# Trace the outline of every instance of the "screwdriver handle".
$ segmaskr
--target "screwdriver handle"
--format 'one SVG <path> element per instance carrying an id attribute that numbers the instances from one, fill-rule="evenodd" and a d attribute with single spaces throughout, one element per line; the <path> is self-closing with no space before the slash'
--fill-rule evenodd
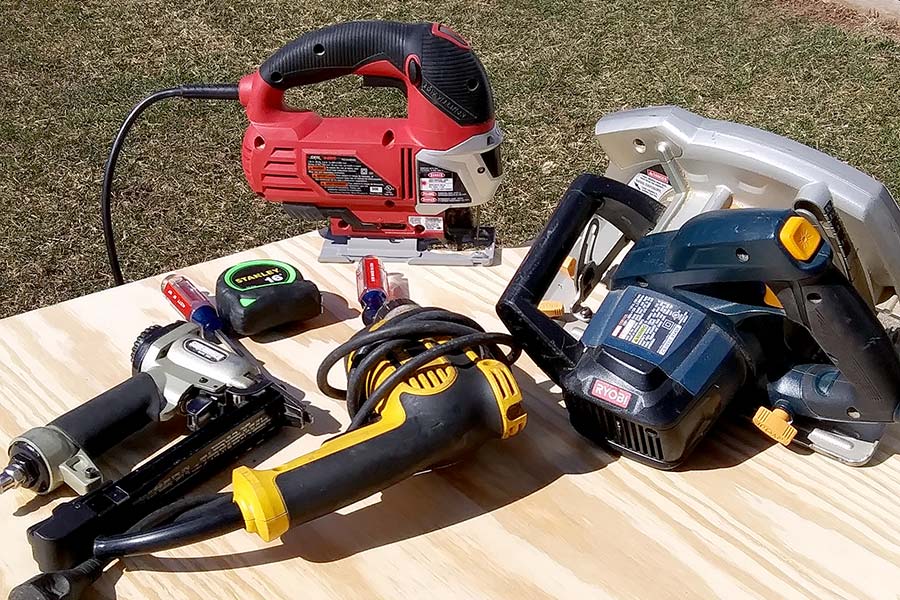
<path id="1" fill-rule="evenodd" d="M 172 305 L 185 319 L 198 324 L 206 331 L 217 331 L 222 329 L 222 323 L 214 307 L 207 296 L 188 278 L 179 274 L 173 274 L 168 276 L 162 281 L 161 290 Z"/>

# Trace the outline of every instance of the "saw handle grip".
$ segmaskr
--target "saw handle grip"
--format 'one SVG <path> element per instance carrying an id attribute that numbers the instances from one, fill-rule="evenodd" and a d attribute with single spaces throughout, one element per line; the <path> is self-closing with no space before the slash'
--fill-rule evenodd
<path id="1" fill-rule="evenodd" d="M 827 268 L 819 275 L 778 290 L 777 294 L 788 318 L 805 326 L 818 344 L 846 379 L 856 387 L 855 396 L 845 396 L 853 402 L 840 402 L 816 407 L 821 418 L 845 421 L 854 413 L 862 421 L 892 422 L 897 419 L 898 403 L 900 399 L 900 361 L 884 328 L 868 304 L 833 263 L 829 262 Z"/>
<path id="2" fill-rule="evenodd" d="M 355 74 L 371 77 L 377 82 L 379 78 L 399 80 L 406 88 L 417 88 L 425 98 L 461 126 L 485 123 L 493 118 L 493 102 L 490 84 L 483 66 L 466 41 L 448 27 L 435 23 L 404 23 L 385 21 L 354 21 L 335 25 L 307 33 L 278 50 L 261 65 L 259 72 L 262 79 L 272 87 L 283 90 Z"/>
<path id="3" fill-rule="evenodd" d="M 540 368 L 556 383 L 574 367 L 583 350 L 584 345 L 537 308 L 546 293 L 556 274 L 583 231 L 595 214 L 606 220 L 621 231 L 628 240 L 633 241 L 641 238 L 651 231 L 664 207 L 645 194 L 615 180 L 591 174 L 582 174 L 569 187 L 544 229 L 534 240 L 526 256 L 501 297 L 496 308 L 498 315 L 519 343 Z"/>
<path id="4" fill-rule="evenodd" d="M 83 450 L 90 456 L 96 457 L 150 423 L 159 420 L 159 414 L 165 405 L 165 401 L 152 377 L 145 373 L 138 373 L 120 384 L 71 410 L 50 422 L 49 425 L 62 431 Z"/>

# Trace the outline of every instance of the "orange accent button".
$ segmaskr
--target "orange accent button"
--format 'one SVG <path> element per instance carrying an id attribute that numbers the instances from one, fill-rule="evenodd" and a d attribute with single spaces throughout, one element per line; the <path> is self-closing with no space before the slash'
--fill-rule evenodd
<path id="1" fill-rule="evenodd" d="M 793 215 L 786 220 L 779 234 L 779 240 L 793 258 L 803 261 L 807 261 L 813 257 L 818 250 L 822 242 L 822 238 L 815 226 L 801 216 Z"/>
<path id="2" fill-rule="evenodd" d="M 567 256 L 562 265 L 561 269 L 568 274 L 570 278 L 574 279 L 576 274 L 577 268 L 577 262 L 575 258 L 570 256 Z"/>
<path id="3" fill-rule="evenodd" d="M 775 308 L 783 309 L 784 307 L 773 290 L 767 285 L 765 287 L 764 303 L 769 306 Z"/>
<path id="4" fill-rule="evenodd" d="M 547 316 L 551 318 L 557 318 L 562 316 L 566 313 L 562 302 L 551 300 L 541 300 L 538 306 L 538 309 Z"/>
<path id="5" fill-rule="evenodd" d="M 760 405 L 752 420 L 753 424 L 758 427 L 761 431 L 776 441 L 786 446 L 792 442 L 797 433 L 797 429 L 790 424 L 790 416 L 785 410 L 778 408 L 772 410 Z"/>

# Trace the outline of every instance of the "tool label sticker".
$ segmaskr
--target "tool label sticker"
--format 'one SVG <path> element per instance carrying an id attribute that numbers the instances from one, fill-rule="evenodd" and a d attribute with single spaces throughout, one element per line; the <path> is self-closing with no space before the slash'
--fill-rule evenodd
<path id="1" fill-rule="evenodd" d="M 218 348 L 199 339 L 189 338 L 183 342 L 184 349 L 193 354 L 209 362 L 219 362 L 223 361 L 227 358 L 227 354 Z"/>
<path id="2" fill-rule="evenodd" d="M 690 317 L 689 312 L 669 302 L 644 293 L 637 293 L 628 308 L 612 331 L 612 336 L 657 353 L 664 356 L 672 346 Z"/>
<path id="3" fill-rule="evenodd" d="M 591 389 L 591 395 L 599 399 L 619 407 L 626 408 L 630 402 L 632 397 L 631 393 L 607 382 L 600 379 L 595 379 Z"/>
<path id="4" fill-rule="evenodd" d="M 315 154 L 309 154 L 306 161 L 307 175 L 312 179 L 329 194 L 392 197 L 396 196 L 396 188 L 388 183 L 370 168 L 354 156 L 346 156 Z"/>
<path id="5" fill-rule="evenodd" d="M 296 271 L 289 265 L 277 261 L 262 260 L 246 262 L 236 265 L 227 271 L 225 275 L 225 283 L 230 287 L 239 291 L 246 291 L 267 286 L 291 283 L 296 279 Z"/>
<path id="6" fill-rule="evenodd" d="M 425 203 L 456 204 L 470 203 L 471 199 L 457 173 L 420 161 L 418 161 L 418 185 L 420 202 Z"/>
<path id="7" fill-rule="evenodd" d="M 437 216 L 409 216 L 408 221 L 409 225 L 413 227 L 421 226 L 426 231 L 431 231 L 442 232 L 444 228 L 443 217 Z"/>
<path id="8" fill-rule="evenodd" d="M 453 191 L 453 179 L 444 177 L 428 177 L 420 179 L 420 190 L 424 191 L 447 192 Z"/>
<path id="9" fill-rule="evenodd" d="M 667 176 L 661 166 L 657 165 L 646 169 L 638 173 L 629 181 L 628 185 L 633 188 L 646 194 L 655 200 L 659 202 L 670 192 L 674 190 Z"/>

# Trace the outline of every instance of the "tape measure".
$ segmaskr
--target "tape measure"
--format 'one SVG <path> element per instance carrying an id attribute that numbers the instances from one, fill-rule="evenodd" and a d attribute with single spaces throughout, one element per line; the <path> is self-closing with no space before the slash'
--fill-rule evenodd
<path id="1" fill-rule="evenodd" d="M 243 262 L 230 267 L 219 276 L 216 286 L 216 302 L 220 318 L 232 332 L 245 336 L 252 336 L 283 325 L 313 318 L 322 313 L 321 293 L 314 283 L 305 279 L 295 267 L 280 261 L 264 259 Z"/>

